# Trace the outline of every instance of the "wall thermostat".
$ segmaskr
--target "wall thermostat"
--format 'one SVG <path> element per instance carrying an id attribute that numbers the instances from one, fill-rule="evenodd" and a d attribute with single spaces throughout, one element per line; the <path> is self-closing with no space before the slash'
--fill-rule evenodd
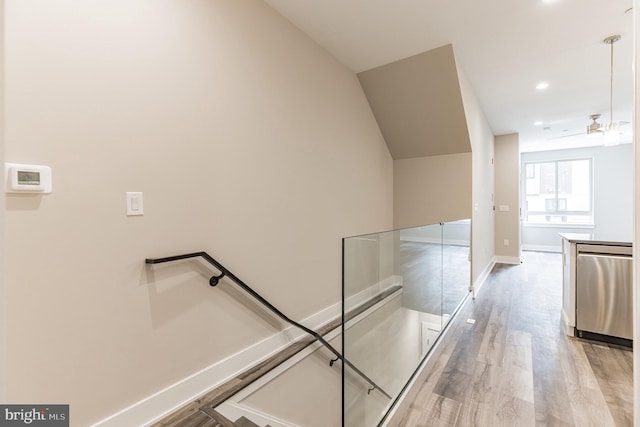
<path id="1" fill-rule="evenodd" d="M 52 183 L 51 168 L 47 166 L 37 165 L 32 165 L 9 163 L 5 163 L 5 171 L 6 193 L 27 193 L 48 194 L 52 192 Z"/>

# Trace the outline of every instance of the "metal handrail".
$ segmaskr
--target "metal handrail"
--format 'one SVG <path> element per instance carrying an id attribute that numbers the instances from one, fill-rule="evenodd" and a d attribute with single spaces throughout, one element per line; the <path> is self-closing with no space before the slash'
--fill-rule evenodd
<path id="1" fill-rule="evenodd" d="M 221 272 L 218 276 L 212 276 L 209 280 L 210 287 L 216 286 L 222 278 L 226 276 L 230 279 L 256 300 L 266 307 L 280 318 L 291 325 L 296 327 L 311 335 L 334 354 L 337 359 L 333 359 L 330 363 L 331 366 L 339 359 L 363 378 L 372 386 L 368 393 L 376 389 L 390 399 L 394 399 L 372 380 L 349 361 L 337 350 L 332 346 L 319 334 L 315 331 L 291 319 L 273 305 L 222 265 L 206 252 L 197 252 L 186 254 L 160 258 L 146 258 L 145 264 L 157 264 L 182 260 L 192 258 L 201 257 Z"/>

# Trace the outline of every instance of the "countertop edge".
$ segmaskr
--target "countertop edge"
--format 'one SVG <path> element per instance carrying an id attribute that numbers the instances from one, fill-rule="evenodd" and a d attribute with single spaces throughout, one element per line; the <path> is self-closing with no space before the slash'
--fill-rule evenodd
<path id="1" fill-rule="evenodd" d="M 572 233 L 558 233 L 561 237 L 571 243 L 602 245 L 620 246 L 631 247 L 633 246 L 632 242 L 628 241 L 612 240 L 603 240 L 597 239 L 592 235 L 588 234 Z"/>

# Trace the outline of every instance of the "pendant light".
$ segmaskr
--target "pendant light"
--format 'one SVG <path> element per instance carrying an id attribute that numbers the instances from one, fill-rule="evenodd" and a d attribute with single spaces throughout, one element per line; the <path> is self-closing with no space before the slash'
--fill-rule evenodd
<path id="1" fill-rule="evenodd" d="M 613 120 L 613 75 L 614 71 L 613 66 L 614 62 L 614 51 L 613 47 L 614 43 L 620 40 L 621 36 L 619 35 L 613 35 L 604 39 L 604 43 L 609 44 L 610 46 L 610 113 L 609 122 L 604 129 L 604 146 L 611 146 L 619 144 L 619 136 L 616 127 L 616 125 Z"/>

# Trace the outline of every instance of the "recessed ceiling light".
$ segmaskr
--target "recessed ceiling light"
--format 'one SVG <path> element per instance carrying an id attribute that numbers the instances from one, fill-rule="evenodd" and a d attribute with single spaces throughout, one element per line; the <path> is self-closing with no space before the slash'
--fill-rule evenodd
<path id="1" fill-rule="evenodd" d="M 536 87 L 537 90 L 543 90 L 548 88 L 549 87 L 549 83 L 545 82 L 541 82 L 537 84 Z"/>
<path id="2" fill-rule="evenodd" d="M 542 0 L 543 3 L 553 3 L 558 0 Z"/>
<path id="3" fill-rule="evenodd" d="M 537 121 L 533 123 L 535 127 L 536 126 L 540 126 L 543 125 L 544 122 L 542 121 Z"/>

